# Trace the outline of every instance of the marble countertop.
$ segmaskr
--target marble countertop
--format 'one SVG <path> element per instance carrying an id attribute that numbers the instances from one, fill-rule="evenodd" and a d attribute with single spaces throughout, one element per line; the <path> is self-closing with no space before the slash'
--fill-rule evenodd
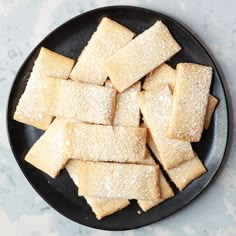
<path id="1" fill-rule="evenodd" d="M 236 235 L 236 159 L 234 155 L 236 148 L 234 141 L 236 134 L 234 117 L 236 110 L 236 104 L 233 103 L 233 99 L 236 95 L 236 82 L 234 69 L 236 65 L 236 2 L 232 0 L 225 1 L 219 0 L 202 0 L 198 1 L 188 0 L 118 0 L 110 1 L 106 0 L 94 1 L 59 0 L 55 1 L 5 0 L 0 0 L 0 27 L 1 31 L 0 38 L 1 51 L 0 56 L 0 120 L 1 124 L 0 131 L 0 228 L 2 236 L 10 236 L 14 235 L 31 236 L 41 235 L 45 236 L 84 235 L 90 236 L 95 235 L 125 235 L 129 236 L 138 235 L 158 235 L 165 236 L 188 235 L 198 235 L 231 236 Z M 232 123 L 229 147 L 226 157 L 226 161 L 221 170 L 210 186 L 199 197 L 186 207 L 175 214 L 157 223 L 136 230 L 121 232 L 111 232 L 92 229 L 72 222 L 61 215 L 44 202 L 33 189 L 22 174 L 11 152 L 8 142 L 5 123 L 7 101 L 11 86 L 17 71 L 27 56 L 39 41 L 59 25 L 77 15 L 88 10 L 108 5 L 131 5 L 149 8 L 168 15 L 175 18 L 193 31 L 210 51 L 222 71 L 225 86 L 228 96 Z"/>

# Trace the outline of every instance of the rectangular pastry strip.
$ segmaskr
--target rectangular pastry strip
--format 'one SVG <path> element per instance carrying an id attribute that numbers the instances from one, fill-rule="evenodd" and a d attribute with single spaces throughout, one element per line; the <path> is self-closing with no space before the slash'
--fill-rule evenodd
<path id="1" fill-rule="evenodd" d="M 107 75 L 101 67 L 101 64 L 108 58 L 129 42 L 134 37 L 134 33 L 125 27 L 110 19 L 105 16 L 101 21 L 96 32 L 92 36 L 88 44 L 83 50 L 79 57 L 77 62 L 70 75 L 70 78 L 75 81 L 81 81 L 95 84 L 99 85 L 103 85 L 107 77 Z"/>
<path id="2" fill-rule="evenodd" d="M 47 174 L 54 178 L 58 175 L 60 170 L 64 167 L 67 161 L 63 154 L 63 141 L 64 131 L 66 123 L 63 121 L 56 118 L 46 131 L 36 142 L 27 154 L 25 158 L 26 161 Z"/>
<path id="3" fill-rule="evenodd" d="M 87 202 L 91 207 L 96 216 L 99 220 L 124 208 L 130 204 L 129 200 L 128 199 L 114 198 L 106 198 L 94 197 L 84 196 Z M 66 167 L 67 170 L 70 176 L 73 180 L 76 186 L 79 187 L 78 178 L 78 172 L 79 170 L 78 165 L 79 161 L 75 159 L 72 159 L 67 162 Z M 146 154 L 146 158 L 138 163 L 137 164 L 151 165 L 155 165 L 155 161 L 151 158 L 149 151 L 147 150 Z"/>
<path id="4" fill-rule="evenodd" d="M 79 196 L 105 197 L 112 198 L 135 199 L 155 200 L 160 195 L 159 182 L 159 166 L 155 165 L 143 165 L 120 163 L 94 162 L 86 161 L 88 162 L 80 161 L 79 164 L 78 178 L 79 186 Z M 123 177 L 125 176 L 129 179 Z"/>
<path id="5" fill-rule="evenodd" d="M 149 129 L 160 154 L 160 158 L 162 159 L 162 163 L 165 169 L 170 169 L 180 164 L 185 161 L 193 158 L 194 154 L 190 143 L 188 142 L 172 139 L 167 138 L 165 134 L 167 122 L 168 122 L 171 105 L 172 96 L 168 86 L 163 86 L 157 89 L 159 90 L 151 91 L 144 91 L 139 94 L 139 104 L 147 126 Z"/>
<path id="6" fill-rule="evenodd" d="M 45 97 L 44 110 L 49 114 L 70 121 L 78 120 L 91 123 L 104 124 L 111 124 L 114 116 L 116 99 L 116 92 L 114 89 L 101 86 L 72 81 L 70 80 L 61 80 L 54 78 L 49 77 L 45 82 L 44 90 Z"/>
<path id="7" fill-rule="evenodd" d="M 173 105 L 170 117 L 170 119 L 167 131 L 167 135 L 169 138 L 178 139 L 191 142 L 197 142 L 200 140 L 204 125 L 205 118 L 208 101 L 209 91 L 211 83 L 212 75 L 212 68 L 208 66 L 204 66 L 196 64 L 190 63 L 179 63 L 177 66 L 177 77 L 175 91 L 173 98 Z"/>
<path id="8" fill-rule="evenodd" d="M 168 174 L 172 181 L 173 181 L 180 191 L 182 190 L 190 183 L 195 179 L 199 177 L 206 172 L 206 169 L 199 158 L 198 157 L 196 153 L 195 152 L 195 157 L 192 159 L 185 162 L 178 166 L 167 171 Z"/>
<path id="9" fill-rule="evenodd" d="M 106 60 L 103 66 L 104 70 L 108 75 L 111 80 L 113 85 L 120 93 L 139 80 L 144 76 L 178 52 L 181 48 L 175 40 L 170 33 L 168 29 L 161 21 L 157 21 L 154 25 L 135 38 L 124 47 L 116 53 Z"/>
<path id="10" fill-rule="evenodd" d="M 210 94 L 209 94 L 208 98 L 208 102 L 206 114 L 204 122 L 204 128 L 207 130 L 209 128 L 213 114 L 218 103 L 219 102 L 217 98 Z"/>
<path id="11" fill-rule="evenodd" d="M 99 161 L 122 162 L 136 163 L 145 159 L 146 149 L 146 129 L 144 128 L 127 127 L 115 126 L 108 126 L 85 124 L 68 124 L 65 131 L 64 155 L 71 158 L 82 160 Z"/>
<path id="12" fill-rule="evenodd" d="M 46 130 L 52 121 L 53 116 L 49 115 L 42 111 L 42 107 L 44 106 L 44 95 L 43 91 L 45 79 L 48 76 L 53 76 L 62 79 L 67 79 L 75 61 L 67 57 L 66 57 L 42 47 L 36 60 L 33 69 L 31 73 L 25 90 L 20 99 L 15 111 L 14 115 L 14 119 L 18 121 L 35 127 L 41 129 Z"/>

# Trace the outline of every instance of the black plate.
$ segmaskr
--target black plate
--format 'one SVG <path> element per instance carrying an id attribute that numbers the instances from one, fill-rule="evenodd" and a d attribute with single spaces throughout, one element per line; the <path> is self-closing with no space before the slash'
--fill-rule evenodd
<path id="1" fill-rule="evenodd" d="M 152 223 L 162 219 L 183 207 L 199 194 L 210 182 L 219 168 L 223 159 L 226 147 L 228 134 L 228 116 L 226 98 L 220 76 L 214 63 L 204 48 L 194 36 L 181 25 L 174 20 L 162 14 L 150 10 L 134 7 L 120 6 L 96 9 L 82 14 L 70 20 L 56 29 L 45 38 L 32 52 L 25 61 L 17 74 L 13 84 L 9 99 L 7 121 L 10 144 L 15 157 L 23 173 L 34 188 L 52 207 L 65 216 L 70 219 L 81 224 L 95 228 L 110 230 L 121 230 L 138 228 Z M 176 196 L 168 200 L 156 207 L 146 213 L 138 214 L 139 208 L 136 202 L 132 202 L 130 206 L 119 212 L 99 221 L 95 217 L 90 208 L 86 203 L 84 199 L 78 197 L 76 188 L 70 179 L 65 169 L 56 179 L 52 179 L 45 174 L 23 161 L 26 154 L 33 144 L 43 133 L 35 128 L 17 122 L 12 119 L 18 101 L 25 88 L 28 77 L 41 46 L 43 46 L 57 52 L 70 57 L 76 59 L 88 41 L 95 30 L 99 22 L 105 15 L 126 26 L 136 33 L 140 33 L 151 26 L 158 20 L 162 20 L 168 27 L 176 39 L 182 45 L 183 50 L 172 59 L 169 64 L 175 67 L 178 62 L 193 62 L 212 66 L 214 70 L 213 80 L 211 92 L 220 99 L 219 103 L 209 130 L 204 132 L 200 143 L 193 144 L 194 149 L 202 160 L 209 171 L 198 179 L 193 182 L 182 192 L 177 192 Z"/>

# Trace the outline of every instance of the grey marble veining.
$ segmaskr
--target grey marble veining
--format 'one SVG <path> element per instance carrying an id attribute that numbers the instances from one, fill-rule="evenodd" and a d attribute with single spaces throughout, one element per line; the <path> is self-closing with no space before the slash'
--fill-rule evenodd
<path id="1" fill-rule="evenodd" d="M 234 119 L 233 122 L 231 140 L 226 163 L 209 188 L 190 204 L 179 212 L 159 222 L 137 230 L 122 232 L 107 232 L 88 228 L 77 224 L 63 217 L 45 203 L 32 188 L 24 177 L 16 163 L 10 150 L 7 138 L 5 122 L 7 100 L 14 77 L 21 64 L 36 44 L 55 28 L 67 20 L 81 13 L 94 8 L 111 5 L 131 5 L 144 7 L 155 10 L 168 15 L 176 19 L 192 30 L 201 40 L 211 53 L 221 70 L 230 102 L 230 114 L 232 118 L 235 114 L 236 104 L 233 100 L 236 95 L 236 81 L 235 77 L 236 55 L 236 2 L 232 0 L 225 1 L 217 0 L 194 1 L 188 0 L 145 0 L 118 0 L 110 1 L 106 0 L 94 1 L 59 0 L 55 1 L 5 0 L 0 0 L 0 112 L 0 231 L 0 235 L 7 236 L 15 235 L 30 236 L 41 235 L 45 236 L 84 235 L 92 236 L 103 235 L 108 236 L 125 235 L 129 236 L 154 235 L 170 236 L 183 235 L 198 235 L 231 236 L 236 235 L 236 160 L 235 155 L 236 147 L 235 141 L 236 133 Z"/>

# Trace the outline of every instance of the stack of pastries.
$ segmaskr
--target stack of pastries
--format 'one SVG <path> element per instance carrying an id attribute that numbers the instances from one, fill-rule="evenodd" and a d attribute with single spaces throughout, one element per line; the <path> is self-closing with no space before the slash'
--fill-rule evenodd
<path id="1" fill-rule="evenodd" d="M 191 142 L 199 142 L 204 128 L 208 129 L 212 115 L 219 100 L 209 93 L 212 77 L 212 67 L 190 63 L 178 63 L 175 69 L 165 63 L 182 49 L 176 41 L 166 26 L 159 21 L 142 33 L 138 35 L 111 19 L 104 17 L 93 34 L 87 45 L 80 54 L 77 61 L 42 47 L 36 60 L 25 90 L 19 101 L 13 119 L 46 131 L 29 150 L 25 158 L 27 162 L 54 178 L 58 175 L 61 169 L 66 168 L 68 172 L 78 189 L 78 196 L 84 197 L 99 220 L 124 208 L 130 204 L 129 199 L 136 199 L 143 212 L 148 210 L 175 195 L 165 176 L 168 175 L 173 184 L 181 191 L 192 181 L 206 172 L 206 168 L 192 148 Z"/>

